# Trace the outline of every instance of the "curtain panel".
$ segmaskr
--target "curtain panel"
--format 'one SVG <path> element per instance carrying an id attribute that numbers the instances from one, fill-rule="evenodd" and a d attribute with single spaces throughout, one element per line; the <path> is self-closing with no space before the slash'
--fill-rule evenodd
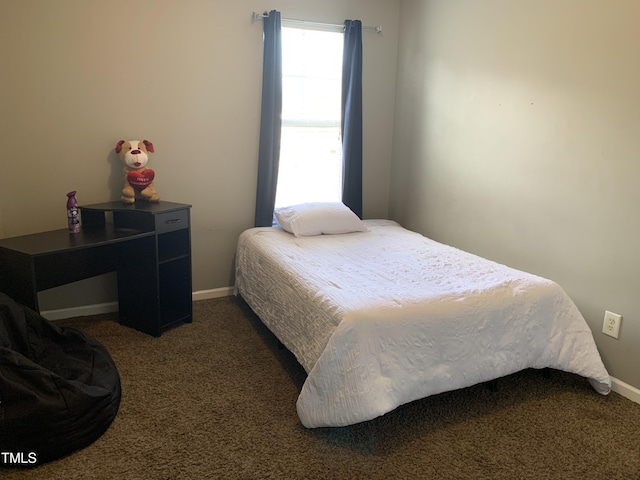
<path id="1" fill-rule="evenodd" d="M 281 136 L 282 94 L 282 58 L 281 17 L 280 12 L 273 10 L 263 20 L 264 44 L 262 98 L 259 149 L 255 218 L 255 226 L 271 226 L 273 222 L 273 216 L 277 186 Z"/>
<path id="2" fill-rule="evenodd" d="M 341 122 L 343 151 L 343 163 L 342 202 L 349 207 L 361 218 L 363 213 L 362 186 L 363 155 L 362 94 L 362 26 L 360 20 L 346 20 L 344 26 L 344 41 L 342 83 L 342 118 Z"/>

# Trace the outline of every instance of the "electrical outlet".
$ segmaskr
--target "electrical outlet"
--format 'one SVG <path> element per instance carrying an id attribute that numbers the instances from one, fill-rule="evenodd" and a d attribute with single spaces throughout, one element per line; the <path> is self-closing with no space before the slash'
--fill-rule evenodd
<path id="1" fill-rule="evenodd" d="M 605 313 L 602 332 L 605 334 L 617 339 L 619 337 L 619 333 L 622 316 L 605 310 Z"/>

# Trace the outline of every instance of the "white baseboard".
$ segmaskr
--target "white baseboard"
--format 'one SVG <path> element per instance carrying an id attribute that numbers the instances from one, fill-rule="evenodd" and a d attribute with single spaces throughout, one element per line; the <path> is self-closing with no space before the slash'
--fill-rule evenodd
<path id="1" fill-rule="evenodd" d="M 94 315 L 113 312 L 118 310 L 118 302 L 110 302 L 108 303 L 94 304 L 68 308 L 44 311 L 40 312 L 42 316 L 51 321 L 75 317 L 79 316 Z"/>
<path id="2" fill-rule="evenodd" d="M 213 289 L 197 291 L 192 294 L 193 301 L 206 300 L 206 299 L 219 298 L 233 295 L 235 287 L 231 286 L 229 287 L 225 287 Z"/>
<path id="3" fill-rule="evenodd" d="M 94 315 L 118 311 L 118 302 L 109 302 L 107 303 L 95 304 L 76 307 L 65 308 L 61 309 L 42 311 L 41 315 L 47 319 L 52 321 L 80 316 Z M 196 301 L 230 296 L 234 294 L 234 286 L 192 292 L 192 300 Z"/>
<path id="4" fill-rule="evenodd" d="M 640 389 L 632 386 L 618 379 L 611 377 L 612 385 L 612 390 L 617 393 L 634 402 L 640 404 Z"/>

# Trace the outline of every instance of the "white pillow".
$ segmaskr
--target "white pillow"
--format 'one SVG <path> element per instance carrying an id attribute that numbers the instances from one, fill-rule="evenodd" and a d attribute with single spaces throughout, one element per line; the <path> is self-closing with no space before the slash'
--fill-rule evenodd
<path id="1" fill-rule="evenodd" d="M 297 236 L 311 236 L 325 234 L 340 234 L 367 231 L 365 224 L 355 213 L 341 202 L 315 202 L 277 208 L 274 213 L 279 224 L 284 230 Z"/>

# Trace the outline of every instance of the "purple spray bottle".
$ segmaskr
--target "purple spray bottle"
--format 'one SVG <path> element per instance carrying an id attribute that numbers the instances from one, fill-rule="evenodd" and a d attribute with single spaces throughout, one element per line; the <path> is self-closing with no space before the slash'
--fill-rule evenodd
<path id="1" fill-rule="evenodd" d="M 71 192 L 67 193 L 68 200 L 67 201 L 67 210 L 68 228 L 71 233 L 78 233 L 80 230 L 80 224 L 79 211 L 77 201 L 75 197 L 76 191 Z"/>

